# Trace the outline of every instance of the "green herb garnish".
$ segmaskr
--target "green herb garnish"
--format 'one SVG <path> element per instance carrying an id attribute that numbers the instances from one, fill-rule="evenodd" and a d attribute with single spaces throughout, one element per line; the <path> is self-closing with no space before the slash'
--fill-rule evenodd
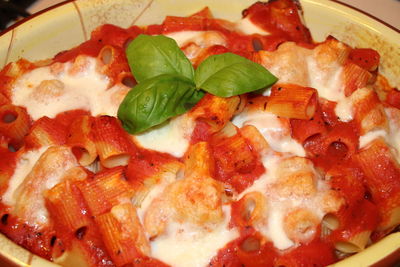
<path id="1" fill-rule="evenodd" d="M 126 51 L 128 62 L 131 70 L 138 83 L 126 96 L 119 107 L 118 117 L 122 122 L 125 129 L 132 134 L 140 133 L 173 117 L 184 113 L 193 107 L 207 92 L 220 97 L 228 97 L 258 90 L 270 86 L 278 79 L 262 66 L 243 57 L 230 53 L 211 56 L 204 60 L 195 71 L 192 65 L 173 39 L 163 36 L 140 35 L 131 42 Z"/>

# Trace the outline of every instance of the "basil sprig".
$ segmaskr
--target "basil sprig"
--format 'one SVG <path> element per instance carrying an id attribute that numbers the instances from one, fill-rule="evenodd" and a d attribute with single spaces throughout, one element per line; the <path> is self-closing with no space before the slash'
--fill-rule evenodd
<path id="1" fill-rule="evenodd" d="M 118 110 L 118 117 L 123 123 L 125 129 L 131 133 L 139 133 L 148 129 L 153 126 L 160 124 L 171 117 L 182 114 L 192 107 L 204 96 L 204 92 L 195 89 L 195 85 L 191 81 L 176 75 L 168 74 L 161 74 L 161 75 L 150 78 L 140 83 L 130 91 L 123 101 Z"/>
<path id="2" fill-rule="evenodd" d="M 260 65 L 240 56 L 230 53 L 210 56 L 200 64 L 196 70 L 173 39 L 163 36 L 138 35 L 128 46 L 126 54 L 131 71 L 138 83 L 126 96 L 120 105 L 118 111 L 118 117 L 122 122 L 123 126 L 129 133 L 134 134 L 140 133 L 173 117 L 184 113 L 194 106 L 207 92 L 220 97 L 228 97 L 258 90 L 269 86 L 276 82 L 277 78 Z"/>

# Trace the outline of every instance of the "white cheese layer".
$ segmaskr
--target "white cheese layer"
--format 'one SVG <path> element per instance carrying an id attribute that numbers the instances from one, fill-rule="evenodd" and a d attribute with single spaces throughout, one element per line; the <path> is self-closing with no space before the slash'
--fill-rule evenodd
<path id="1" fill-rule="evenodd" d="M 142 202 L 140 203 L 140 207 L 137 208 L 137 212 L 138 216 L 142 223 L 144 223 L 144 220 L 145 214 L 148 209 L 153 201 L 157 198 L 161 196 L 167 186 L 176 180 L 176 174 L 171 172 L 166 172 L 166 173 L 162 175 L 160 182 L 153 186 L 144 198 Z"/>
<path id="2" fill-rule="evenodd" d="M 286 208 L 283 204 L 278 201 L 272 203 L 268 200 L 267 222 L 264 224 L 256 225 L 256 229 L 265 236 L 269 238 L 276 248 L 283 250 L 292 247 L 294 244 L 294 242 L 290 240 L 284 230 L 283 224 L 284 216 L 285 211 L 286 213 Z M 270 153 L 262 156 L 262 160 L 263 164 L 267 171 L 258 179 L 254 182 L 252 186 L 248 188 L 239 195 L 238 199 L 239 199 L 248 193 L 256 191 L 265 194 L 268 186 L 276 181 L 276 173 L 279 162 L 283 157 L 279 155 Z"/>
<path id="3" fill-rule="evenodd" d="M 153 128 L 141 134 L 134 136 L 138 144 L 147 149 L 155 150 L 161 152 L 168 153 L 176 157 L 182 157 L 186 151 L 189 145 L 191 136 L 195 126 L 195 121 L 191 117 L 186 114 L 181 115 L 172 119 L 168 122 L 161 125 Z"/>
<path id="4" fill-rule="evenodd" d="M 215 31 L 178 31 L 180 32 L 175 32 L 166 34 L 166 36 L 171 38 L 175 40 L 177 43 L 179 47 L 181 47 L 185 45 L 190 43 L 194 43 L 198 45 L 200 47 L 207 47 L 215 45 L 226 45 L 226 40 L 224 36 L 219 32 Z"/>
<path id="5" fill-rule="evenodd" d="M 267 31 L 254 24 L 250 19 L 246 17 L 238 21 L 235 25 L 235 29 L 243 34 L 247 35 L 256 34 L 265 35 L 269 35 L 271 34 Z"/>
<path id="6" fill-rule="evenodd" d="M 47 149 L 47 147 L 41 147 L 40 149 L 27 151 L 20 154 L 18 161 L 14 170 L 14 174 L 11 176 L 7 190 L 2 197 L 2 202 L 7 205 L 11 206 L 15 206 L 16 200 L 14 194 L 18 187 L 19 187 L 26 177 L 31 171 L 34 166 L 41 156 Z"/>
<path id="7" fill-rule="evenodd" d="M 71 62 L 64 63 L 59 67 L 60 71 L 52 71 L 50 66 L 37 68 L 21 76 L 14 85 L 12 92 L 12 102 L 16 105 L 24 106 L 33 119 L 36 120 L 44 116 L 53 118 L 58 114 L 65 111 L 76 109 L 81 109 L 90 111 L 92 115 L 105 115 L 116 116 L 119 104 L 122 99 L 118 94 L 121 90 L 120 86 L 114 86 L 113 88 L 107 89 L 110 80 L 104 75 L 100 74 L 96 69 L 98 63 L 96 58 L 85 57 L 86 63 L 81 71 L 72 74 L 70 71 L 73 66 Z M 43 81 L 49 82 L 48 88 L 45 87 Z"/>
<path id="8" fill-rule="evenodd" d="M 284 222 L 286 214 L 291 210 L 301 207 L 310 209 L 318 218 L 322 220 L 324 213 L 320 204 L 318 195 L 306 198 L 299 198 L 294 196 L 288 197 L 282 197 L 276 193 L 272 186 L 277 182 L 277 173 L 280 161 L 292 155 L 288 154 L 266 153 L 268 154 L 262 155 L 262 161 L 265 168 L 266 172 L 249 187 L 238 196 L 238 199 L 251 192 L 260 192 L 266 197 L 267 203 L 267 209 L 266 220 L 267 221 L 255 224 L 255 229 L 270 240 L 277 249 L 284 250 L 290 248 L 296 245 L 294 241 L 290 239 L 285 231 Z M 318 179 L 317 184 L 317 190 L 321 192 L 329 188 L 324 181 Z"/>
<path id="9" fill-rule="evenodd" d="M 253 125 L 259 130 L 273 150 L 280 152 L 287 152 L 292 153 L 295 155 L 304 157 L 306 153 L 303 147 L 295 140 L 290 136 L 290 133 L 286 134 L 281 123 L 276 115 L 269 112 L 261 111 L 245 111 L 234 117 L 232 121 L 234 125 L 240 128 L 246 125 Z"/>
<path id="10" fill-rule="evenodd" d="M 192 42 L 202 47 L 207 47 L 213 45 L 225 45 L 226 41 L 222 34 L 216 31 L 190 31 L 188 30 L 184 31 L 172 32 L 165 35 L 175 40 L 180 47 Z M 247 17 L 236 22 L 234 25 L 235 30 L 243 34 L 249 35 L 254 34 L 266 35 L 270 35 L 270 33 L 251 22 Z"/>
<path id="11" fill-rule="evenodd" d="M 229 229 L 228 225 L 230 220 L 230 206 L 224 206 L 223 211 L 224 209 L 225 221 L 211 229 L 205 229 L 201 227 L 188 224 L 182 224 L 175 222 L 168 223 L 167 233 L 158 237 L 153 241 L 151 241 L 151 256 L 156 258 L 172 266 L 179 267 L 185 267 L 189 266 L 194 267 L 202 267 L 207 266 L 212 258 L 217 255 L 218 251 L 222 248 L 229 242 L 237 238 L 240 235 L 236 229 Z"/>
<path id="12" fill-rule="evenodd" d="M 383 139 L 388 140 L 389 138 L 387 132 L 384 130 L 374 130 L 376 131 L 371 131 L 365 134 L 359 138 L 359 147 L 360 149 L 364 147 L 374 140 L 380 137 L 385 138 Z"/>
<path id="13" fill-rule="evenodd" d="M 335 112 L 341 121 L 347 122 L 353 119 L 353 107 L 350 98 L 346 97 L 344 92 L 343 79 L 343 67 L 338 64 L 334 67 L 335 69 L 334 73 L 329 73 L 319 68 L 317 63 L 313 56 L 307 56 L 306 62 L 308 69 L 309 77 L 309 86 L 313 88 L 317 89 L 319 97 L 321 97 L 331 101 L 338 102 L 335 108 Z"/>
<path id="14" fill-rule="evenodd" d="M 378 129 L 368 132 L 359 138 L 359 147 L 360 149 L 367 146 L 370 143 L 376 139 L 383 138 L 387 144 L 393 148 L 397 154 L 397 159 L 399 162 L 400 148 L 400 112 L 396 108 L 390 107 L 385 107 L 384 110 L 388 120 L 389 127 L 388 131 L 384 129 Z"/>
<path id="15" fill-rule="evenodd" d="M 290 240 L 285 231 L 283 225 L 284 218 L 286 211 L 282 206 L 283 205 L 272 205 L 268 213 L 268 227 L 260 229 L 263 234 L 271 239 L 275 247 L 281 250 L 287 249 L 293 246 L 294 242 Z M 278 203 L 273 203 L 276 204 Z"/>

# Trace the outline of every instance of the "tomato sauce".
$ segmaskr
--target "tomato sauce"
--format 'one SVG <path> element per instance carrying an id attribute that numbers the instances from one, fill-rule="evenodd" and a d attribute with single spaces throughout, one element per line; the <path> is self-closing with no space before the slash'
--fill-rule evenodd
<path id="1" fill-rule="evenodd" d="M 291 41 L 302 43 L 312 43 L 312 40 L 310 32 L 302 23 L 298 11 L 299 6 L 297 6 L 295 1 L 284 0 L 282 1 L 271 1 L 267 3 L 257 2 L 247 9 L 243 11 L 243 16 L 250 19 L 251 21 L 265 30 L 275 35 L 279 35 L 284 37 Z"/>

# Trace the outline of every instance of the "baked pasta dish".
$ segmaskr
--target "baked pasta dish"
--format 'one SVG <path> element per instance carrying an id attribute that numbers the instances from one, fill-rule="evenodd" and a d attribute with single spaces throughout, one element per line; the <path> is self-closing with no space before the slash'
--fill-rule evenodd
<path id="1" fill-rule="evenodd" d="M 17 244 L 42 257 L 65 266 L 286 266 L 327 266 L 362 250 L 393 232 L 400 223 L 400 93 L 379 71 L 380 54 L 373 49 L 352 47 L 330 36 L 323 42 L 315 42 L 303 22 L 301 6 L 294 0 L 277 0 L 266 3 L 258 2 L 243 10 L 241 21 L 233 22 L 215 18 L 207 7 L 188 17 L 167 16 L 162 24 L 122 28 L 106 24 L 93 31 L 89 40 L 74 48 L 59 53 L 50 59 L 33 62 L 23 59 L 8 64 L 0 72 L 0 232 Z"/>

